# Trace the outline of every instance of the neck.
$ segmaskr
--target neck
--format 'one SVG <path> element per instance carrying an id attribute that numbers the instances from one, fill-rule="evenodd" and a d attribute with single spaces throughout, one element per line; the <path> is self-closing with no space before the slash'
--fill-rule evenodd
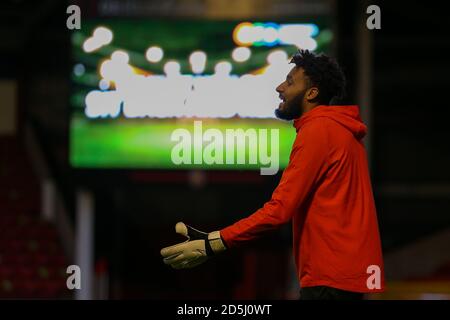
<path id="1" fill-rule="evenodd" d="M 317 103 L 313 104 L 309 103 L 305 105 L 304 108 L 303 113 L 305 113 L 313 109 L 318 106 L 320 105 Z"/>

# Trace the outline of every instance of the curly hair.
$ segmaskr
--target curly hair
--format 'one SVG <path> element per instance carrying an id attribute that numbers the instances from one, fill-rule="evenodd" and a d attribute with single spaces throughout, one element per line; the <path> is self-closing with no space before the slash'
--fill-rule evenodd
<path id="1" fill-rule="evenodd" d="M 344 98 L 345 94 L 346 79 L 342 70 L 334 58 L 332 58 L 324 54 L 316 54 L 307 50 L 300 49 L 296 54 L 294 54 L 290 62 L 303 69 L 305 74 L 308 78 L 311 86 L 317 86 L 319 90 L 319 94 L 316 101 L 323 104 L 329 104 L 332 100 Z"/>

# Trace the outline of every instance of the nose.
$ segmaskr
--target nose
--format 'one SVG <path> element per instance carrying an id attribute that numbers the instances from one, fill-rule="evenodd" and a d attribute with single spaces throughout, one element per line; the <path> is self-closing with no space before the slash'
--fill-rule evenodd
<path id="1" fill-rule="evenodd" d="M 282 82 L 281 84 L 277 86 L 276 90 L 278 93 L 282 93 L 283 91 Z"/>

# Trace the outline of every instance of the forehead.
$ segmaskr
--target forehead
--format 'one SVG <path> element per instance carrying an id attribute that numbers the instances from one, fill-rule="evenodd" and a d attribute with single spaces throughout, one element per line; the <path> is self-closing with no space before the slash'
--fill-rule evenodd
<path id="1" fill-rule="evenodd" d="M 288 74 L 287 77 L 290 77 L 294 79 L 294 81 L 297 80 L 299 81 L 304 79 L 304 72 L 303 68 L 295 66 L 294 66 Z"/>

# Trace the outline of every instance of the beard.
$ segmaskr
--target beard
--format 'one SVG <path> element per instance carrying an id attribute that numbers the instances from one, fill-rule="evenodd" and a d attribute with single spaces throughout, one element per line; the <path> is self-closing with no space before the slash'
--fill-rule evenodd
<path id="1" fill-rule="evenodd" d="M 307 90 L 305 90 L 301 92 L 291 100 L 290 101 L 286 100 L 285 101 L 282 110 L 280 107 L 275 110 L 275 114 L 277 118 L 284 120 L 292 120 L 298 118 L 302 115 L 303 111 L 303 109 L 302 102 Z"/>

